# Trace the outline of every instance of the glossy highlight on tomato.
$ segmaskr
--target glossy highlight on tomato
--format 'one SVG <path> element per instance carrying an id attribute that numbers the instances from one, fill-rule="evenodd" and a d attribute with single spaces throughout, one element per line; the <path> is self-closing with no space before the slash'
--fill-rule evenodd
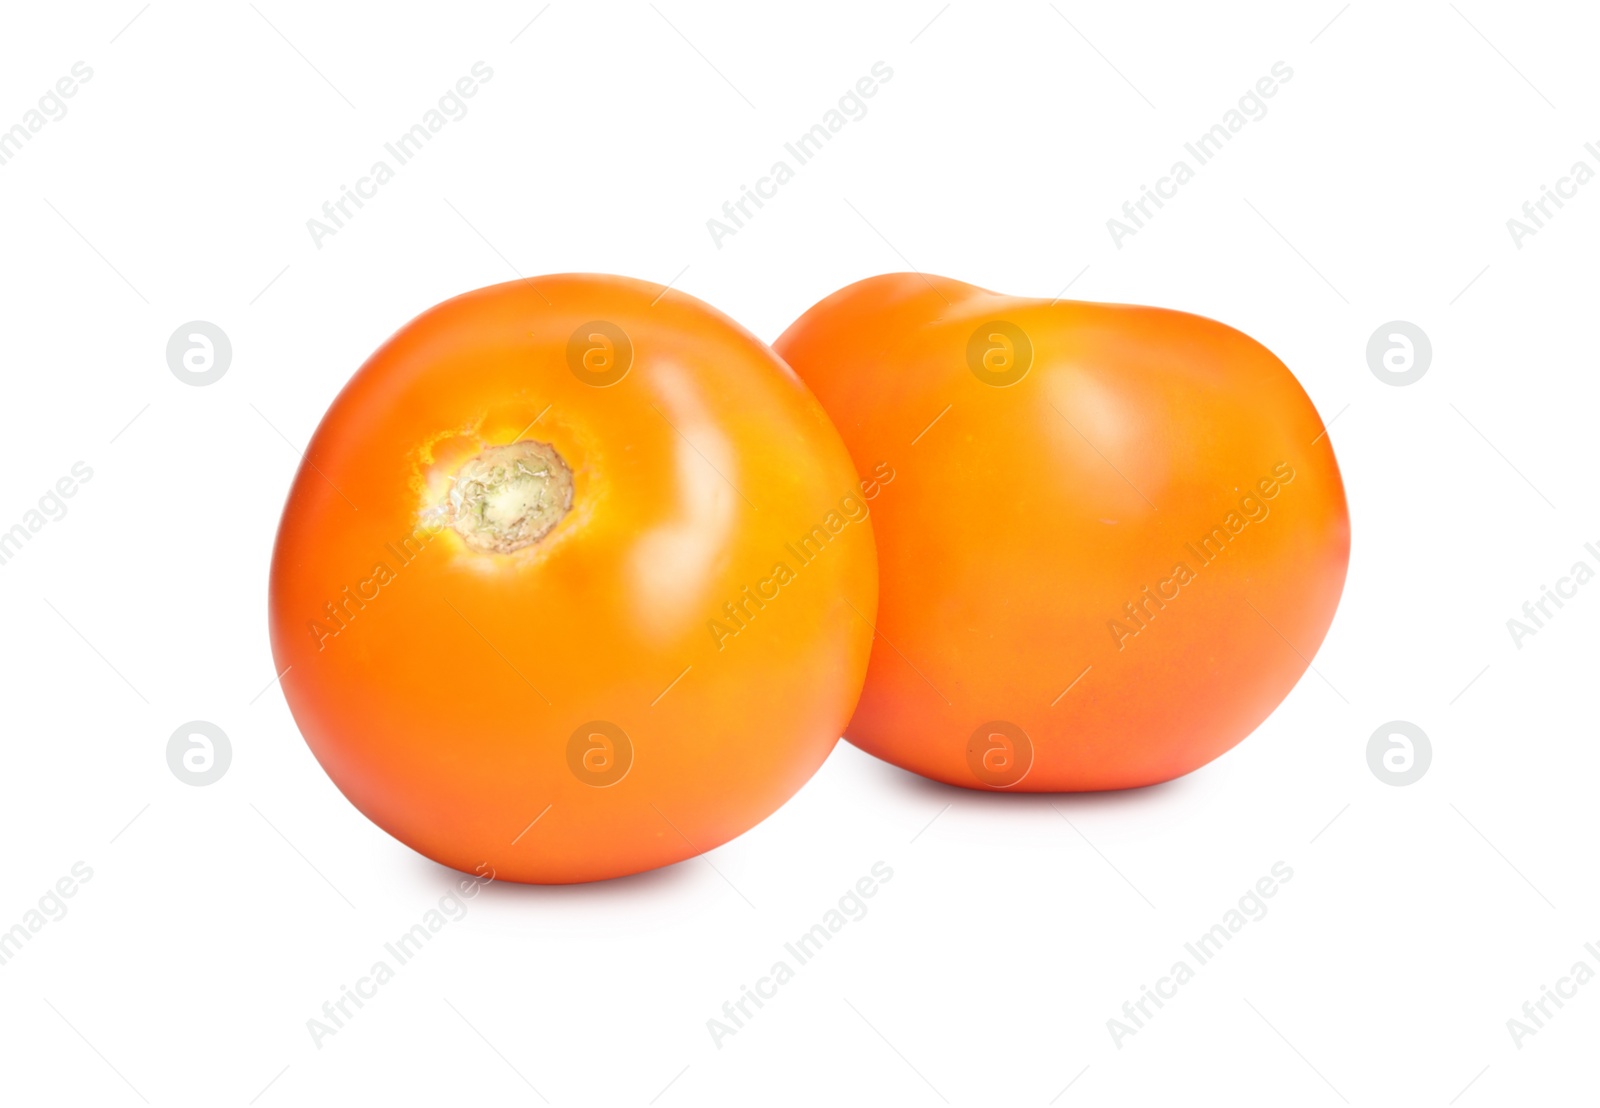
<path id="1" fill-rule="evenodd" d="M 878 632 L 861 701 L 845 736 L 860 748 L 929 778 L 970 788 L 1027 791 L 1106 790 L 1157 783 L 1190 772 L 1236 745 L 1265 719 L 1302 676 L 1330 626 L 1345 581 L 1350 539 L 1344 487 L 1323 422 L 1294 376 L 1269 350 L 1239 331 L 1205 318 L 1158 308 L 1017 298 L 914 272 L 869 278 L 831 294 L 800 317 L 774 345 L 831 414 L 859 467 L 887 460 L 898 476 L 873 508 L 880 567 Z"/>
<path id="2" fill-rule="evenodd" d="M 426 856 L 466 872 L 520 882 L 563 883 L 620 876 L 680 861 L 730 840 L 769 815 L 809 778 L 831 751 L 857 700 L 870 649 L 877 581 L 870 504 L 880 486 L 859 480 L 835 430 L 809 391 L 764 344 L 698 299 L 619 276 L 563 275 L 512 282 L 461 295 L 423 313 L 379 348 L 337 397 L 310 441 L 284 510 L 270 573 L 270 636 L 286 699 L 310 748 L 338 788 L 377 825 Z"/>

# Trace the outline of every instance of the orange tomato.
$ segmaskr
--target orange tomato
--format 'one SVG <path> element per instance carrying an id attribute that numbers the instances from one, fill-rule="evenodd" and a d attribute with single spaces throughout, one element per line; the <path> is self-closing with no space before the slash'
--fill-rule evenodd
<path id="1" fill-rule="evenodd" d="M 625 875 L 694 856 L 745 831 L 783 804 L 825 760 L 853 709 L 870 650 L 877 576 L 868 502 L 844 446 L 815 399 L 768 347 L 700 300 L 626 278 L 567 274 L 508 283 L 458 296 L 418 316 L 377 351 L 340 393 L 310 441 L 284 510 L 270 574 L 270 638 L 289 706 L 312 751 L 339 789 L 380 827 L 424 855 L 455 868 L 521 882 L 564 883 Z"/>
<path id="2" fill-rule="evenodd" d="M 1342 482 L 1323 423 L 1291 372 L 1261 344 L 1216 321 L 1156 308 L 1010 298 L 944 278 L 894 273 L 853 284 L 810 308 L 775 344 L 833 417 L 861 472 L 888 462 L 898 474 L 874 508 L 881 578 L 878 629 L 863 695 L 845 737 L 880 758 L 940 781 L 969 787 L 1029 791 L 1103 790 L 1157 783 L 1189 772 L 1228 750 L 1258 726 L 1298 681 L 1329 627 L 1347 574 L 1349 526 Z"/>

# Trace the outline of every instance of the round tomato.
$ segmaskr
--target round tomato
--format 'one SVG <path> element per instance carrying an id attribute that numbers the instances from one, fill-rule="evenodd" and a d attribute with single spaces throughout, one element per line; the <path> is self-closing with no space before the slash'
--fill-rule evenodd
<path id="1" fill-rule="evenodd" d="M 774 344 L 832 415 L 862 473 L 884 462 L 898 473 L 873 508 L 880 566 L 879 632 L 861 701 L 845 736 L 864 750 L 928 777 L 968 787 L 1033 791 L 1101 790 L 1152 784 L 1189 772 L 1231 748 L 1262 722 L 1299 679 L 1329 628 L 1347 573 L 1349 524 L 1341 478 L 1322 421 L 1289 370 L 1258 342 L 1218 322 L 1165 309 L 1010 298 L 944 278 L 895 273 L 850 285 L 811 308 Z"/>
<path id="2" fill-rule="evenodd" d="M 270 575 L 271 640 L 287 701 L 313 753 L 345 796 L 380 827 L 424 855 L 460 870 L 523 882 L 564 883 L 626 875 L 697 855 L 749 829 L 789 798 L 825 760 L 854 708 L 870 651 L 877 573 L 868 504 L 844 446 L 815 399 L 769 348 L 705 303 L 656 285 L 615 277 L 569 274 L 508 283 L 461 295 L 422 314 L 384 344 L 340 393 L 310 441 L 284 510 Z"/>

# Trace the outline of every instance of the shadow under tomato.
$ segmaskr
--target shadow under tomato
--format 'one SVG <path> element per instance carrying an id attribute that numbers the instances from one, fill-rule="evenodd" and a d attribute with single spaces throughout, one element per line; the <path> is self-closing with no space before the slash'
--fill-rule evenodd
<path id="1" fill-rule="evenodd" d="M 686 892 L 704 881 L 704 876 L 695 872 L 693 867 L 702 862 L 699 855 L 663 867 L 634 874 L 595 881 L 564 884 L 536 884 L 497 880 L 483 884 L 475 895 L 492 900 L 519 901 L 538 900 L 556 903 L 611 903 L 661 895 L 672 892 Z M 418 855 L 412 860 L 417 872 L 430 879 L 442 876 L 452 881 L 471 876 Z"/>
<path id="2" fill-rule="evenodd" d="M 1001 789 L 972 789 L 930 779 L 868 755 L 864 756 L 887 788 L 895 789 L 916 799 L 975 811 L 996 809 L 1029 811 L 1051 808 L 1070 813 L 1109 810 L 1136 812 L 1145 808 L 1168 807 L 1181 798 L 1187 799 L 1199 785 L 1195 779 L 1203 773 L 1205 768 L 1162 783 L 1125 789 L 1088 792 L 1030 792 Z"/>

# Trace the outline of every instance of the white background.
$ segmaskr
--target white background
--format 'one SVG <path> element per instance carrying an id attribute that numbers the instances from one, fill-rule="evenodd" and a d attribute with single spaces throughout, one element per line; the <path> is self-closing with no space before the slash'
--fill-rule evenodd
<path id="1" fill-rule="evenodd" d="M 940 1104 L 1507 1104 L 1592 1098 L 1600 981 L 1587 986 L 1519 1049 L 1506 1024 L 1600 940 L 1593 665 L 1600 585 L 1590 585 L 1518 650 L 1505 623 L 1600 540 L 1594 480 L 1596 182 L 1517 248 L 1505 223 L 1600 140 L 1597 15 L 1574 4 L 979 4 L 550 4 L 332 6 L 288 1 L 9 6 L 0 26 L 0 126 L 10 126 L 81 59 L 94 77 L 0 172 L 4 373 L 0 529 L 11 526 L 78 460 L 95 475 L 0 573 L 6 757 L 0 784 L 0 930 L 17 922 L 79 860 L 94 876 L 0 973 L 0 1099 L 16 1104 Z M 708 858 L 589 888 L 491 887 L 319 1050 L 306 1025 L 444 893 L 453 876 L 391 840 L 343 800 L 308 753 L 274 684 L 264 596 L 276 520 L 302 447 L 336 391 L 379 341 L 435 301 L 520 274 L 598 270 L 675 283 L 771 339 L 820 296 L 859 277 L 911 266 L 1020 295 L 1150 303 L 1212 315 L 1257 336 L 1294 369 L 1327 420 L 1348 486 L 1355 539 L 1345 599 L 1315 669 L 1239 748 L 1182 781 L 1122 795 L 979 795 L 925 783 L 844 745 L 789 806 Z M 447 129 L 319 250 L 305 224 L 480 59 L 495 75 Z M 716 248 L 705 224 L 880 60 L 894 79 L 745 229 Z M 1105 223 L 1280 60 L 1295 76 L 1146 228 L 1116 247 Z M 895 873 L 877 898 L 740 1031 L 716 1046 L 706 1025 L 880 859 Z M 1106 1025 L 1280 859 L 1295 877 L 1144 1029 L 1115 1045 Z M 1411 787 L 1386 785 L 1367 767 L 1368 736 L 1394 718 L 1415 722 L 1432 739 L 1432 767 Z M 194 718 L 220 725 L 235 753 L 222 781 L 196 789 L 168 771 L 167 736 Z M 168 335 L 197 318 L 227 331 L 234 360 L 216 385 L 181 384 L 165 364 Z M 1399 318 L 1432 337 L 1432 368 L 1409 388 L 1380 383 L 1365 361 L 1369 335 Z"/>

